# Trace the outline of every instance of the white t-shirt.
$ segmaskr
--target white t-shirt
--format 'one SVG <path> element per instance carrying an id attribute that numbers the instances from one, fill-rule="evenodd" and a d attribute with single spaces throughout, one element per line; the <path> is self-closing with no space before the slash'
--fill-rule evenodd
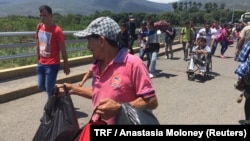
<path id="1" fill-rule="evenodd" d="M 211 28 L 212 32 L 212 39 L 215 39 L 216 37 L 216 35 L 221 34 L 221 29 L 222 31 L 221 27 L 217 28 Z"/>
<path id="2" fill-rule="evenodd" d="M 212 35 L 215 34 L 211 28 L 210 28 L 208 32 L 207 33 L 205 28 L 202 28 L 202 30 L 201 28 L 197 34 L 197 38 L 202 37 L 206 39 L 206 45 L 210 46 L 210 44 L 212 40 Z"/>

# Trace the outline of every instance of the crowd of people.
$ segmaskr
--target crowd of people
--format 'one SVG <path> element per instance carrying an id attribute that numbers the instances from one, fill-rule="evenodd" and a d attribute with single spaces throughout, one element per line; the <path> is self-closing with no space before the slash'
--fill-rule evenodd
<path id="1" fill-rule="evenodd" d="M 213 56 L 218 45 L 221 44 L 220 58 L 226 58 L 226 52 L 229 45 L 231 44 L 229 38 L 231 35 L 235 35 L 237 43 L 235 54 L 235 60 L 242 62 L 235 72 L 238 76 L 239 80 L 234 86 L 241 91 L 244 90 L 245 95 L 250 94 L 250 65 L 250 25 L 244 25 L 234 30 L 232 24 L 227 23 L 221 24 L 217 22 L 209 23 L 205 23 L 203 28 L 196 31 L 195 24 L 191 21 L 186 21 L 184 26 L 180 30 L 179 38 L 176 38 L 176 28 L 172 26 L 171 21 L 163 20 L 158 24 L 147 17 L 141 22 L 140 27 L 136 27 L 134 15 L 128 15 L 128 21 L 122 21 L 118 23 L 109 17 L 99 17 L 92 21 L 85 30 L 74 33 L 74 36 L 87 39 L 88 44 L 88 48 L 93 54 L 94 61 L 89 70 L 79 84 L 75 85 L 68 83 L 63 83 L 69 90 L 70 94 L 78 95 L 92 100 L 92 106 L 96 113 L 93 119 L 102 118 L 109 124 L 115 124 L 115 119 L 122 103 L 127 102 L 132 106 L 138 108 L 146 108 L 152 110 L 158 107 L 157 97 L 151 79 L 157 76 L 156 65 L 157 67 L 157 58 L 160 48 L 160 35 L 164 34 L 165 48 L 165 59 L 174 59 L 174 53 L 172 47 L 174 40 L 178 40 L 182 44 L 183 54 L 183 60 L 186 61 L 192 59 L 189 55 L 193 52 L 201 52 Z M 37 69 L 38 79 L 38 87 L 48 93 L 48 99 L 52 96 L 51 91 L 56 82 L 57 74 L 60 68 L 60 50 L 64 61 L 63 67 L 65 75 L 69 75 L 70 71 L 63 33 L 60 27 L 52 22 L 52 10 L 48 5 L 44 5 L 39 8 L 41 21 L 37 26 L 37 45 L 38 65 Z M 250 114 L 250 101 L 248 97 L 245 106 L 246 120 L 249 120 Z M 86 80 L 92 78 L 92 88 L 87 88 L 83 86 Z M 133 50 L 134 43 L 138 43 L 140 49 L 138 57 Z M 62 84 L 57 84 L 58 88 L 62 87 Z M 201 75 L 205 71 L 201 69 Z M 144 59 L 146 59 L 146 64 L 144 64 Z M 200 58 L 198 56 L 195 61 Z M 192 70 L 192 65 L 189 69 Z M 135 30 L 139 28 L 138 32 Z"/>

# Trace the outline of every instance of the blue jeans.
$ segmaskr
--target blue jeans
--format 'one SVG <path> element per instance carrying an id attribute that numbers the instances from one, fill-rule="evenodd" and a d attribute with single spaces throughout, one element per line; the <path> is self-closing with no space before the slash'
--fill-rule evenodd
<path id="1" fill-rule="evenodd" d="M 149 53 L 150 63 L 149 72 L 154 75 L 155 75 L 156 71 L 156 63 L 158 52 L 151 52 Z"/>
<path id="2" fill-rule="evenodd" d="M 214 54 L 218 45 L 218 42 L 216 41 L 214 41 L 214 43 L 212 47 L 211 54 L 211 55 L 215 55 Z"/>
<path id="3" fill-rule="evenodd" d="M 183 50 L 184 54 L 184 59 L 187 59 L 188 58 L 188 54 L 190 51 L 188 53 L 188 50 L 192 50 L 190 44 L 190 42 L 183 42 L 182 45 Z"/>
<path id="4" fill-rule="evenodd" d="M 39 63 L 38 62 L 37 69 L 37 75 L 38 87 L 39 89 L 47 92 L 48 96 L 49 99 L 52 95 L 52 91 L 55 85 L 57 77 L 58 71 L 59 73 L 60 64 L 52 65 L 43 65 Z"/>
<path id="5" fill-rule="evenodd" d="M 145 54 L 143 48 L 144 47 L 140 47 L 139 52 L 139 57 L 143 60 Z"/>
<path id="6" fill-rule="evenodd" d="M 222 42 L 221 40 L 221 55 L 225 55 L 224 54 L 228 48 L 228 41 L 227 40 L 223 40 Z"/>

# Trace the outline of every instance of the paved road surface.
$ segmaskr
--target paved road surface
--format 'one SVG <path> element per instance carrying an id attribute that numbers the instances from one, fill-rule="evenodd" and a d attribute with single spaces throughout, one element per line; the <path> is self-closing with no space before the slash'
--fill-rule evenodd
<path id="1" fill-rule="evenodd" d="M 172 124 L 177 125 L 181 124 L 190 125 L 199 124 L 203 125 L 212 124 L 222 125 L 229 124 L 239 125 L 239 120 L 245 119 L 244 118 L 243 106 L 244 102 L 240 103 L 236 103 L 236 100 L 240 92 L 234 89 L 233 84 L 236 80 L 235 74 L 233 73 L 238 63 L 233 60 L 234 47 L 230 47 L 226 53 L 226 59 L 222 59 L 215 56 L 213 59 L 212 77 L 204 82 L 197 80 L 189 81 L 185 72 L 188 64 L 183 59 L 183 51 L 174 52 L 174 60 L 165 60 L 163 55 L 159 57 L 157 63 L 157 69 L 159 73 L 158 77 L 152 79 L 159 101 L 159 107 L 154 112 L 161 124 Z M 0 141 L 30 141 L 38 128 L 40 118 L 42 114 L 42 110 L 47 98 L 46 94 L 42 92 L 5 103 L 0 105 Z M 83 126 L 89 119 L 91 112 L 90 106 L 92 102 L 78 96 L 72 96 L 75 106 L 80 125 Z M 220 46 L 219 45 L 215 55 L 219 55 Z M 88 80 L 86 86 L 90 85 Z"/>

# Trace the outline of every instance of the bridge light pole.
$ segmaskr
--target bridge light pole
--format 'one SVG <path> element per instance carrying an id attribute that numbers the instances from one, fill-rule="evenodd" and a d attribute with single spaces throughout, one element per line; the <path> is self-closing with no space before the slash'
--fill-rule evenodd
<path id="1" fill-rule="evenodd" d="M 235 2 L 234 0 L 233 9 L 231 20 L 232 25 L 234 22 L 233 23 L 234 19 L 233 21 L 234 17 L 235 7 Z"/>

